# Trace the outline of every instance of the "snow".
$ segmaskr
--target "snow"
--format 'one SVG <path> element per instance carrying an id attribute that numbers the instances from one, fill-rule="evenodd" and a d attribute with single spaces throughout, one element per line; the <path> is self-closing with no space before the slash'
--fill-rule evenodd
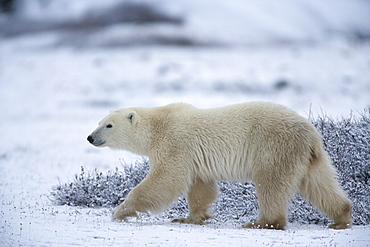
<path id="1" fill-rule="evenodd" d="M 84 36 L 77 36 L 64 30 L 52 30 L 15 36 L 0 36 L 0 107 L 2 116 L 0 146 L 0 246 L 9 246 L 237 246 L 252 244 L 256 246 L 370 246 L 370 226 L 355 226 L 351 229 L 336 231 L 320 225 L 289 224 L 286 231 L 253 230 L 241 229 L 239 225 L 216 223 L 200 226 L 174 224 L 165 219 L 148 217 L 123 223 L 110 222 L 110 208 L 85 208 L 55 205 L 48 199 L 52 186 L 72 179 L 82 165 L 88 169 L 111 170 L 121 165 L 120 158 L 129 163 L 142 158 L 129 153 L 95 148 L 87 143 L 86 137 L 96 126 L 99 120 L 112 109 L 133 106 L 155 106 L 176 102 L 186 102 L 202 108 L 214 107 L 254 100 L 270 101 L 283 104 L 308 117 L 309 111 L 316 115 L 324 113 L 334 117 L 346 116 L 370 107 L 370 42 L 355 37 L 370 33 L 369 2 L 360 0 L 322 1 L 281 1 L 277 4 L 270 1 L 174 1 L 162 0 L 157 3 L 167 12 L 185 19 L 185 24 L 178 26 L 163 24 L 137 26 L 129 24 L 110 26 Z M 78 18 L 85 10 L 103 7 L 102 1 L 75 1 L 61 8 L 55 0 L 48 5 L 51 12 L 41 10 L 41 1 L 35 1 L 31 7 L 25 6 L 17 15 L 30 18 L 37 16 L 43 20 Z M 192 41 L 194 46 L 147 44 L 129 44 L 121 40 L 114 46 L 111 42 L 122 34 L 134 43 L 140 38 L 180 36 Z M 77 43 L 78 39 L 86 41 L 87 47 Z M 103 6 L 119 2 L 110 0 Z"/>

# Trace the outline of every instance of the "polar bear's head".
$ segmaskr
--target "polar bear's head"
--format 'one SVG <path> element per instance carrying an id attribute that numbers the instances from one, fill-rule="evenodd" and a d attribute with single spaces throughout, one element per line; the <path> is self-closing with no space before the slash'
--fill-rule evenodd
<path id="1" fill-rule="evenodd" d="M 113 111 L 104 118 L 99 122 L 99 126 L 87 137 L 87 140 L 93 145 L 97 147 L 108 147 L 114 149 L 122 149 L 130 151 L 136 153 L 140 153 L 136 146 L 140 143 L 140 139 L 143 137 L 137 136 L 138 130 L 138 125 L 140 118 L 138 114 L 135 110 L 131 109 L 121 109 L 119 110 Z"/>

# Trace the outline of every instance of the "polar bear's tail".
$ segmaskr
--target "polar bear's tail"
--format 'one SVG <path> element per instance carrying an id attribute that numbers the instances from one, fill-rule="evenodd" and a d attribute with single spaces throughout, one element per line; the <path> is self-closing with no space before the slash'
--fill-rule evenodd
<path id="1" fill-rule="evenodd" d="M 330 225 L 331 228 L 338 229 L 350 228 L 352 225 L 352 203 L 347 197 L 345 193 L 341 188 L 337 180 L 337 175 L 334 166 L 332 165 L 327 153 L 322 148 L 321 141 L 319 144 L 315 145 L 312 150 L 312 159 L 307 173 L 303 178 L 299 188 L 300 193 L 322 212 L 326 214 L 334 220 L 334 224 Z"/>

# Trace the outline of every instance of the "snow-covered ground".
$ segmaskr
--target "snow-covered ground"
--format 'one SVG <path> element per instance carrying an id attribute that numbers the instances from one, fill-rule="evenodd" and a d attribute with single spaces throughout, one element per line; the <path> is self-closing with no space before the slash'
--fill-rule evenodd
<path id="1" fill-rule="evenodd" d="M 172 224 L 167 220 L 152 217 L 120 223 L 110 221 L 110 208 L 82 208 L 53 205 L 49 198 L 51 187 L 61 182 L 71 181 L 82 165 L 90 170 L 97 168 L 103 172 L 121 166 L 121 158 L 128 163 L 141 158 L 128 153 L 95 148 L 87 143 L 86 137 L 96 126 L 99 120 L 112 109 L 133 106 L 155 106 L 182 101 L 206 108 L 254 100 L 270 101 L 283 104 L 306 116 L 311 112 L 315 115 L 324 113 L 336 117 L 358 112 L 370 106 L 370 42 L 354 35 L 366 33 L 370 17 L 363 14 L 370 9 L 367 1 L 342 0 L 333 6 L 333 1 L 281 1 L 282 7 L 273 9 L 268 1 L 250 1 L 248 6 L 234 1 L 217 1 L 213 4 L 200 1 L 173 1 L 179 5 L 162 0 L 166 11 L 177 14 L 186 20 L 186 24 L 178 27 L 163 25 L 147 26 L 113 25 L 81 39 L 89 43 L 88 48 L 76 42 L 77 37 L 67 31 L 52 31 L 0 37 L 0 108 L 1 112 L 0 131 L 0 246 L 226 246 L 370 246 L 370 226 L 355 226 L 351 229 L 336 231 L 324 226 L 289 224 L 286 231 L 255 230 L 239 229 L 239 225 L 215 223 L 202 226 Z M 124 34 L 133 42 L 138 40 L 136 36 L 142 32 L 147 39 L 157 32 L 166 37 L 180 34 L 197 44 L 188 46 L 138 45 L 122 42 L 113 46 L 107 41 Z M 81 6 L 70 6 L 76 16 L 86 1 L 80 1 Z M 242 28 L 244 22 L 251 23 L 244 32 Z M 28 8 L 23 13 L 26 17 L 31 13 Z M 62 10 L 59 18 L 66 18 Z"/>

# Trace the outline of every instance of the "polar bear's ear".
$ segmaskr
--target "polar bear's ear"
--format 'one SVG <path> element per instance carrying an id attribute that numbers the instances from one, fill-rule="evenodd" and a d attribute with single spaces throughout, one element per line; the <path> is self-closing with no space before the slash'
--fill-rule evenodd
<path id="1" fill-rule="evenodd" d="M 128 117 L 129 121 L 134 124 L 138 121 L 138 116 L 136 112 L 134 111 L 133 111 L 129 113 L 127 117 Z"/>

